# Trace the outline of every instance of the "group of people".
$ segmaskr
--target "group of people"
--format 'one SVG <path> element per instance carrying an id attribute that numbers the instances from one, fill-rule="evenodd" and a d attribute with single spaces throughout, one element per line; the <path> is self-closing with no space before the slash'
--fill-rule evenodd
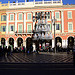
<path id="1" fill-rule="evenodd" d="M 17 47 L 13 48 L 10 44 L 8 47 L 4 45 L 1 45 L 0 48 L 0 56 L 6 56 L 13 55 L 11 54 L 17 52 L 21 52 L 25 53 L 25 47 L 24 46 L 20 47 Z"/>
<path id="2" fill-rule="evenodd" d="M 10 45 L 7 49 L 7 46 L 2 45 L 1 47 L 0 45 L 0 56 L 8 56 L 13 53 L 11 51 L 11 47 Z"/>

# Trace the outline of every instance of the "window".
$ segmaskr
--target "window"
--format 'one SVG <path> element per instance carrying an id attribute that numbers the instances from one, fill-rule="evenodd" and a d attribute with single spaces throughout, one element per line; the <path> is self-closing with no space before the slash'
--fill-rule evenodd
<path id="1" fill-rule="evenodd" d="M 9 31 L 14 31 L 14 25 L 9 25 L 8 31 L 11 32 Z"/>
<path id="2" fill-rule="evenodd" d="M 55 18 L 58 19 L 59 19 L 59 12 L 55 12 Z"/>
<path id="3" fill-rule="evenodd" d="M 22 13 L 20 13 L 19 16 L 19 20 L 22 20 Z"/>
<path id="4" fill-rule="evenodd" d="M 13 26 L 11 26 L 11 31 L 13 31 Z"/>
<path id="5" fill-rule="evenodd" d="M 59 30 L 59 24 L 56 25 L 56 30 Z"/>
<path id="6" fill-rule="evenodd" d="M 19 23 L 18 28 L 19 33 L 22 33 L 22 24 L 20 24 Z"/>
<path id="7" fill-rule="evenodd" d="M 27 32 L 31 32 L 31 25 L 28 25 L 28 29 Z"/>
<path id="8" fill-rule="evenodd" d="M 72 23 L 68 23 L 68 30 L 73 30 L 73 26 Z"/>
<path id="9" fill-rule="evenodd" d="M 68 11 L 68 19 L 72 19 L 72 12 L 70 11 Z"/>
<path id="10" fill-rule="evenodd" d="M 56 30 L 61 30 L 61 24 L 56 24 Z"/>
<path id="11" fill-rule="evenodd" d="M 6 21 L 6 15 L 1 15 L 1 21 Z"/>
<path id="12" fill-rule="evenodd" d="M 28 18 L 26 19 L 31 20 L 31 13 L 28 13 Z"/>
<path id="13" fill-rule="evenodd" d="M 14 20 L 14 14 L 12 14 L 11 13 L 10 18 L 11 21 Z"/>
<path id="14" fill-rule="evenodd" d="M 2 31 L 5 32 L 6 30 L 6 26 L 2 26 Z"/>

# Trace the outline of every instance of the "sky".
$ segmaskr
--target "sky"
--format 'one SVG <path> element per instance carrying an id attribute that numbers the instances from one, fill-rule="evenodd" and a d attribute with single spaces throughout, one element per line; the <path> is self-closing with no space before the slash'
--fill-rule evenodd
<path id="1" fill-rule="evenodd" d="M 63 4 L 75 4 L 75 0 L 63 0 Z M 16 3 L 16 0 L 4 0 L 0 0 L 0 2 L 4 3 L 8 3 L 8 1 L 10 1 L 10 3 L 13 3 L 15 1 Z M 18 2 L 25 2 L 25 0 L 18 0 Z M 49 0 L 44 0 L 47 1 L 51 1 Z M 31 1 L 33 0 L 28 0 Z M 39 1 L 37 0 L 35 0 L 37 1 Z M 40 1 L 42 0 L 39 0 Z"/>

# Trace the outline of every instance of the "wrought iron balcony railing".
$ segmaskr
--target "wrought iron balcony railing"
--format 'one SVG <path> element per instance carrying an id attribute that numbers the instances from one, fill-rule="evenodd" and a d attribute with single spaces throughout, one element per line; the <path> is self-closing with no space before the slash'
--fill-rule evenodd
<path id="1" fill-rule="evenodd" d="M 15 34 L 33 34 L 33 31 L 26 31 L 28 32 L 24 31 L 19 31 L 17 32 L 16 30 Z"/>

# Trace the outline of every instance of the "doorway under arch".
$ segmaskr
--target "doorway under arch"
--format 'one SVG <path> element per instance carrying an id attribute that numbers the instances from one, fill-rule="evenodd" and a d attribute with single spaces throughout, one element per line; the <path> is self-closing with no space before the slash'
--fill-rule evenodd
<path id="1" fill-rule="evenodd" d="M 74 39 L 71 35 L 68 39 L 68 47 L 73 48 L 74 43 Z"/>
<path id="2" fill-rule="evenodd" d="M 1 45 L 5 45 L 5 38 L 1 38 Z"/>
<path id="3" fill-rule="evenodd" d="M 9 38 L 9 44 L 13 46 L 14 48 L 14 39 L 13 38 Z"/>
<path id="4" fill-rule="evenodd" d="M 60 47 L 62 47 L 62 39 L 60 37 L 56 37 L 55 40 L 55 45 L 57 48 L 57 43 L 60 43 Z"/>
<path id="5" fill-rule="evenodd" d="M 23 43 L 23 39 L 19 37 L 17 40 L 17 46 L 20 47 Z"/>

